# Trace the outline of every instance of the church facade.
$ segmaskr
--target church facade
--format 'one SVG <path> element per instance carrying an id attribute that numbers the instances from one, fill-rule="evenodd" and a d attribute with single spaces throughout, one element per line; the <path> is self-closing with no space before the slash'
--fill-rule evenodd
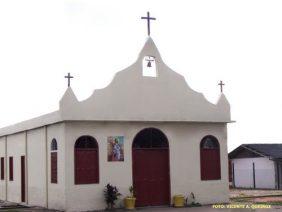
<path id="1" fill-rule="evenodd" d="M 117 187 L 124 197 L 129 194 L 129 187 L 133 185 L 137 200 L 137 206 L 171 205 L 174 195 L 181 194 L 187 196 L 193 192 L 197 202 L 204 204 L 229 202 L 227 139 L 227 125 L 230 121 L 230 105 L 222 93 L 216 105 L 207 101 L 202 94 L 192 90 L 187 84 L 184 77 L 171 70 L 162 60 L 153 41 L 149 36 L 136 62 L 126 69 L 117 73 L 112 81 L 106 88 L 97 90 L 87 99 L 83 101 L 78 101 L 70 86 L 66 91 L 59 104 L 59 110 L 49 114 L 4 128 L 0 129 L 0 199 L 55 209 L 70 211 L 80 211 L 104 209 L 106 205 L 104 201 L 103 192 L 105 185 L 109 183 Z M 155 70 L 153 76 L 144 75 L 145 68 L 151 68 Z M 121 206 L 122 200 L 116 206 Z"/>

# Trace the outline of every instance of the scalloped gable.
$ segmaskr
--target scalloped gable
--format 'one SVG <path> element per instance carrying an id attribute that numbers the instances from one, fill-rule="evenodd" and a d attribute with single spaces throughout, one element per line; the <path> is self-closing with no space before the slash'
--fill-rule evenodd
<path id="1" fill-rule="evenodd" d="M 92 120 L 115 121 L 174 121 L 197 122 L 230 122 L 230 107 L 228 102 L 224 95 L 219 99 L 217 106 L 207 101 L 202 94 L 192 90 L 187 84 L 184 77 L 170 69 L 162 60 L 158 50 L 155 45 L 152 39 L 149 37 L 140 53 L 136 62 L 132 65 L 124 70 L 117 73 L 112 81 L 106 88 L 97 90 L 87 99 L 78 103 L 73 93 L 62 99 L 60 106 L 61 115 L 64 120 Z M 145 56 L 154 56 L 157 69 L 157 77 L 144 77 L 142 74 L 142 61 Z"/>

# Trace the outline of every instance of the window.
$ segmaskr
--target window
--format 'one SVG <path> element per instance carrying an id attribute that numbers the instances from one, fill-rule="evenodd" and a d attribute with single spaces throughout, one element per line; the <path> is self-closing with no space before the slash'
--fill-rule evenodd
<path id="1" fill-rule="evenodd" d="M 57 183 L 58 180 L 57 179 L 58 174 L 57 165 L 57 154 L 58 156 L 57 149 L 57 143 L 56 139 L 53 139 L 51 143 L 51 183 Z"/>
<path id="2" fill-rule="evenodd" d="M 13 181 L 13 157 L 9 157 L 9 180 L 12 181 Z"/>
<path id="3" fill-rule="evenodd" d="M 218 140 L 213 136 L 209 135 L 210 136 L 206 136 L 201 140 L 200 147 L 200 153 L 201 173 L 201 180 L 216 180 L 221 179 L 220 158 L 220 149 Z"/>
<path id="4" fill-rule="evenodd" d="M 167 149 L 168 147 L 168 141 L 166 137 L 163 132 L 157 129 L 153 128 L 147 128 L 142 130 L 135 136 L 133 144 L 133 148 L 137 149 L 140 148 L 162 148 Z"/>
<path id="5" fill-rule="evenodd" d="M 57 150 L 57 143 L 56 139 L 53 139 L 51 143 L 51 151 L 53 151 Z"/>
<path id="6" fill-rule="evenodd" d="M 51 183 L 57 183 L 57 174 L 58 176 L 57 169 L 57 152 L 51 152 Z"/>
<path id="7" fill-rule="evenodd" d="M 157 73 L 155 57 L 153 56 L 145 56 L 143 60 L 143 76 L 150 77 L 157 77 Z"/>
<path id="8" fill-rule="evenodd" d="M 1 157 L 1 180 L 4 180 L 4 157 Z"/>
<path id="9" fill-rule="evenodd" d="M 79 138 L 78 138 L 75 144 L 75 152 L 74 150 L 75 158 L 75 184 L 84 184 L 99 183 L 99 164 L 98 157 L 99 159 L 98 144 L 96 140 L 96 139 L 90 136 L 83 136 Z"/>

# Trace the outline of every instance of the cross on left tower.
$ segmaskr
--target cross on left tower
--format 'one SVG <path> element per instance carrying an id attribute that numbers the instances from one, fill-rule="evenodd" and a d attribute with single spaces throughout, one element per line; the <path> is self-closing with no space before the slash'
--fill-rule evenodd
<path id="1" fill-rule="evenodd" d="M 64 77 L 68 79 L 68 87 L 70 87 L 70 80 L 75 77 L 71 76 L 71 74 L 69 72 L 67 76 Z"/>

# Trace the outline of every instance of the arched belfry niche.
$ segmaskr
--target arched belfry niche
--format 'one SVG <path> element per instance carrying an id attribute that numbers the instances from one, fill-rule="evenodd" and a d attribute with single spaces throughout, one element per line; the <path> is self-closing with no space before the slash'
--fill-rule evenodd
<path id="1" fill-rule="evenodd" d="M 158 76 L 157 72 L 157 68 L 156 61 L 154 56 L 147 55 L 145 56 L 144 57 L 142 63 L 142 73 L 144 77 L 156 77 Z"/>
<path id="2" fill-rule="evenodd" d="M 169 163 L 169 144 L 168 140 L 166 136 L 161 130 L 154 128 L 147 128 L 140 131 L 135 137 L 133 141 L 132 148 L 133 172 L 133 185 L 135 189 L 137 198 L 136 202 L 137 206 L 148 206 L 169 205 L 170 201 L 170 186 Z"/>

